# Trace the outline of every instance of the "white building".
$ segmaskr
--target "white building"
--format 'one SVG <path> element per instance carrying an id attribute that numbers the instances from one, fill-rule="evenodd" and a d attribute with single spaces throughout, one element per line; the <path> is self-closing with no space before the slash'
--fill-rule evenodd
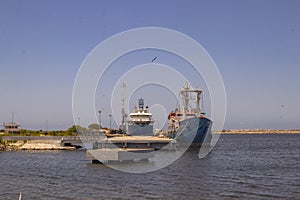
<path id="1" fill-rule="evenodd" d="M 4 132 L 7 133 L 11 133 L 16 134 L 20 133 L 19 125 L 20 127 L 20 125 L 14 122 L 10 122 L 8 123 L 3 125 L 4 129 Z"/>

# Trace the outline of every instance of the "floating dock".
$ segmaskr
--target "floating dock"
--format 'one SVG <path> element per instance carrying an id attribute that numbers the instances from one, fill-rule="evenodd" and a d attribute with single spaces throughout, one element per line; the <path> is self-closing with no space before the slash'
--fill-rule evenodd
<path id="1" fill-rule="evenodd" d="M 148 149 L 128 148 L 124 149 L 116 148 L 105 148 L 101 149 L 87 150 L 86 155 L 87 159 L 92 160 L 94 164 L 95 163 L 108 162 L 121 162 L 126 161 L 145 160 L 154 157 L 154 149 L 146 148 Z"/>
<path id="2" fill-rule="evenodd" d="M 123 136 L 119 137 L 114 137 L 102 139 L 94 142 L 93 145 L 93 149 L 110 148 L 151 148 L 155 150 L 158 150 L 162 148 L 170 143 L 171 148 L 176 148 L 176 146 L 177 142 L 172 139 L 168 138 L 163 138 L 152 136 Z"/>
<path id="3" fill-rule="evenodd" d="M 112 161 L 115 162 L 142 160 L 148 159 L 154 156 L 154 151 L 159 150 L 163 148 L 166 150 L 176 150 L 178 144 L 175 140 L 168 138 L 163 138 L 152 136 L 123 136 L 119 137 L 106 138 L 93 142 L 93 149 L 86 151 L 86 155 L 87 159 L 91 160 L 95 163 L 108 162 Z"/>

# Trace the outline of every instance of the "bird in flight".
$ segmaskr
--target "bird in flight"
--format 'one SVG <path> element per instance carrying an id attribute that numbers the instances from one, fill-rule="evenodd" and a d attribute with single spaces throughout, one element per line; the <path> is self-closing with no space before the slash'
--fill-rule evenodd
<path id="1" fill-rule="evenodd" d="M 157 58 L 157 56 L 153 58 L 152 61 L 153 63 Z"/>

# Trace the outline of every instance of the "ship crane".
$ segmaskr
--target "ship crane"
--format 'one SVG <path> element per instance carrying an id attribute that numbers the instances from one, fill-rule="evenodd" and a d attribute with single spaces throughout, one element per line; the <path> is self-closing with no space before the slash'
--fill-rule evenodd
<path id="1" fill-rule="evenodd" d="M 190 89 L 188 82 L 187 81 L 185 86 L 180 92 L 182 96 L 183 110 L 182 109 L 183 119 L 185 119 L 187 118 L 187 114 L 188 110 L 189 101 L 191 98 L 189 97 L 189 93 L 196 93 L 196 102 L 195 100 L 196 106 L 196 112 L 197 116 L 200 116 L 200 97 L 202 90 L 198 89 Z"/>

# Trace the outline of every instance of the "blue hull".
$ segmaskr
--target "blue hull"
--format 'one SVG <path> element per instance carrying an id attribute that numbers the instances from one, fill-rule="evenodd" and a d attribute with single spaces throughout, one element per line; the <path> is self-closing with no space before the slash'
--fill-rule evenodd
<path id="1" fill-rule="evenodd" d="M 180 127 L 176 135 L 176 140 L 180 143 L 188 144 L 192 146 L 200 146 L 204 144 L 206 145 L 210 145 L 211 139 L 211 131 L 212 121 L 207 118 L 198 118 L 194 117 L 196 118 L 187 119 L 180 122 Z"/>

